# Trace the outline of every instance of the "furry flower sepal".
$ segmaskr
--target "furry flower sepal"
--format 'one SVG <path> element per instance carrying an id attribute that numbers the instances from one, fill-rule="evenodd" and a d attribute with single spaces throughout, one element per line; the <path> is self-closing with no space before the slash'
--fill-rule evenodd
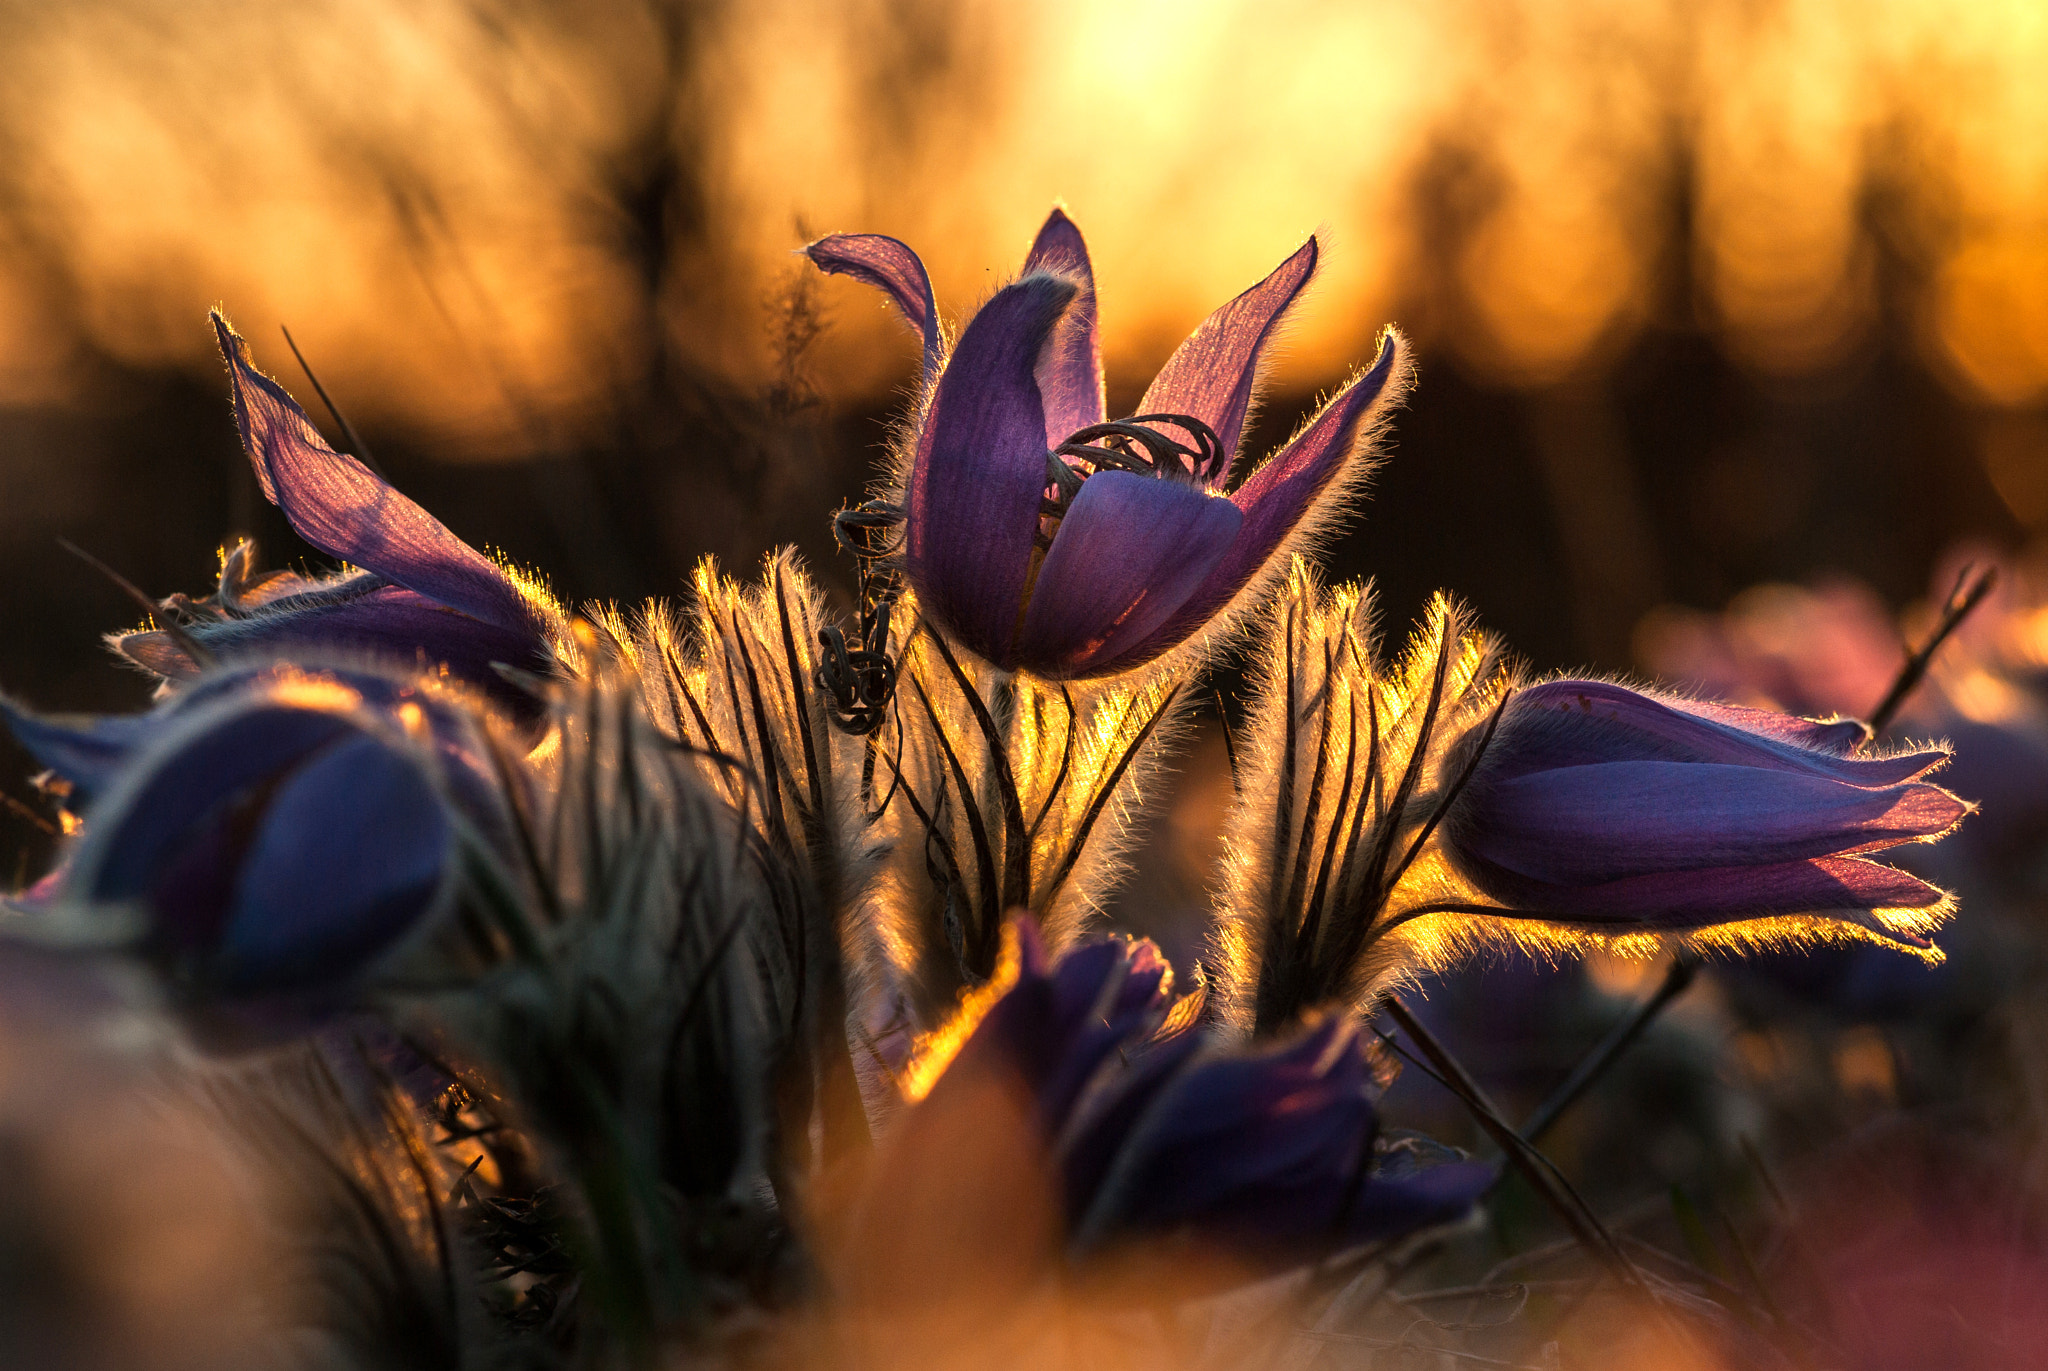
<path id="1" fill-rule="evenodd" d="M 1811 941 L 1849 930 L 1935 955 L 1927 936 L 1952 906 L 1950 896 L 1910 874 L 1872 859 L 1873 852 L 1945 835 L 1970 811 L 1964 800 L 1920 778 L 1947 759 L 1945 748 L 1878 756 L 1854 755 L 1866 732 L 1855 722 L 1816 722 L 1764 711 L 1661 697 L 1600 680 L 1556 680 L 1523 689 L 1508 702 L 1445 826 L 1445 846 L 1462 875 L 1507 913 L 1616 934 L 1719 931 L 1740 941 Z"/>
<path id="2" fill-rule="evenodd" d="M 1353 1019 L 1339 1014 L 1319 1019 L 1298 1035 L 1254 1048 L 1215 1043 L 1193 1029 L 1196 997 L 1172 998 L 1170 970 L 1149 941 L 1095 940 L 1052 961 L 1028 920 L 1008 925 L 1003 969 L 937 1050 L 959 1044 L 920 1100 L 886 1134 L 850 1227 L 847 1271 L 868 1294 L 909 1298 L 935 1278 L 1015 1287 L 1057 1267 L 1171 1245 L 1216 1279 L 1250 1278 L 1338 1249 L 1392 1238 L 1463 1217 L 1493 1178 L 1492 1167 L 1460 1161 L 1401 1175 L 1379 1165 L 1376 1074 Z"/>
<path id="3" fill-rule="evenodd" d="M 282 386 L 255 368 L 246 343 L 217 312 L 212 317 L 230 373 L 237 426 L 262 491 L 308 543 L 350 565 L 338 574 L 316 578 L 285 572 L 256 573 L 253 546 L 245 541 L 224 552 L 219 588 L 201 601 L 173 595 L 163 609 L 181 624 L 182 636 L 155 630 L 116 635 L 109 642 L 120 654 L 166 678 L 188 678 L 197 672 L 188 644 L 224 659 L 258 654 L 289 657 L 309 651 L 370 653 L 410 666 L 440 669 L 528 711 L 535 707 L 503 679 L 494 664 L 544 671 L 566 638 L 562 610 L 539 586 L 478 552 L 355 458 L 332 450 Z"/>
<path id="4" fill-rule="evenodd" d="M 1264 352 L 1315 270 L 1321 246 L 1314 237 L 1261 282 L 1215 312 L 1174 352 L 1131 417 L 1107 423 L 1096 298 L 1089 256 L 1079 230 L 1056 209 L 1037 237 L 1018 280 L 998 291 L 969 322 L 949 356 L 924 266 L 904 243 L 878 235 L 833 235 L 805 250 L 819 268 L 883 288 L 923 338 L 927 396 L 900 475 L 901 565 L 924 610 L 990 664 L 1054 679 L 1097 678 L 1140 667 L 1168 653 L 1256 594 L 1284 564 L 1283 555 L 1334 516 L 1369 468 L 1371 442 L 1406 382 L 1405 348 L 1390 330 L 1372 367 L 1351 380 L 1284 448 L 1233 489 L 1230 484 Z"/>

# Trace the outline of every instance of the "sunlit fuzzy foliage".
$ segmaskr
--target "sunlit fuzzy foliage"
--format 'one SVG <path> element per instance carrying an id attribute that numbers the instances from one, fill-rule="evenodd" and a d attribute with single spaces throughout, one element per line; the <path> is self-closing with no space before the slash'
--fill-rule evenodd
<path id="1" fill-rule="evenodd" d="M 547 1159 L 556 1180 L 572 1188 L 595 1297 L 628 1326 L 697 1316 L 704 1296 L 694 1265 L 718 1259 L 689 1234 L 703 1214 L 760 1204 L 779 1169 L 773 1084 L 780 1072 L 809 1080 L 818 971 L 807 959 L 820 906 L 805 874 L 705 782 L 698 750 L 667 737 L 644 709 L 638 682 L 609 663 L 583 682 L 557 687 L 550 717 L 559 742 L 546 768 L 543 804 L 521 815 L 520 874 L 482 856 L 472 866 L 467 910 L 477 935 L 499 944 L 500 965 L 479 980 L 441 994 L 423 985 L 389 986 L 393 1012 L 406 1023 L 417 1010 L 480 1055 L 483 1071 L 464 1085 L 499 1119 L 575 1145 Z M 810 1135 L 807 1111 L 793 1124 L 798 1141 Z M 584 649 L 600 658 L 593 631 Z"/>
<path id="2" fill-rule="evenodd" d="M 1238 752 L 1238 795 L 1225 824 L 1226 852 L 1217 943 L 1224 1013 L 1242 1029 L 1272 1033 L 1317 1004 L 1332 1001 L 1366 1002 L 1406 972 L 1441 959 L 1448 943 L 1433 919 L 1416 923 L 1417 910 L 1470 895 L 1437 853 L 1433 839 L 1461 778 L 1446 761 L 1453 739 L 1492 716 L 1509 684 L 1494 642 L 1472 630 L 1463 612 L 1444 596 L 1434 600 L 1402 660 L 1380 663 L 1368 589 L 1352 583 L 1327 592 L 1307 564 L 1297 560 L 1254 658 L 1265 665 Z"/>
<path id="3" fill-rule="evenodd" d="M 891 857 L 873 904 L 885 945 L 927 1027 L 938 1020 L 961 988 L 985 981 L 996 970 L 1004 914 L 1021 909 L 1037 914 L 1050 942 L 1060 947 L 1084 928 L 1119 875 L 1130 822 L 1176 730 L 1183 693 L 1180 679 L 1160 672 L 1137 673 L 1108 682 L 1059 685 L 995 669 L 950 645 L 928 622 L 905 645 L 894 707 L 877 740 L 876 807 L 891 842 Z"/>

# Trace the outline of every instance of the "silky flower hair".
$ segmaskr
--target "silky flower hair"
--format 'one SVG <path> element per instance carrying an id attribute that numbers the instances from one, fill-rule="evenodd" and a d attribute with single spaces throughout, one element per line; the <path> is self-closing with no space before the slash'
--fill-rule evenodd
<path id="1" fill-rule="evenodd" d="M 891 722 L 874 737 L 880 760 L 875 790 L 878 819 L 892 839 L 892 853 L 875 906 L 886 922 L 878 928 L 928 1024 L 962 988 L 982 983 L 995 970 L 1004 916 L 1019 909 L 1036 913 L 1053 945 L 1064 946 L 1098 915 L 1100 902 L 1122 873 L 1121 857 L 1132 823 L 1166 750 L 1178 735 L 1184 694 L 1177 679 L 1155 676 L 1094 684 L 1049 684 L 999 671 L 950 647 L 942 636 L 926 631 L 905 646 Z"/>
<path id="2" fill-rule="evenodd" d="M 1380 661 L 1369 593 L 1357 583 L 1326 591 L 1306 564 L 1297 560 L 1254 657 L 1265 666 L 1236 752 L 1239 790 L 1223 826 L 1226 842 L 1216 947 L 1222 1010 L 1238 1028 L 1270 1034 L 1326 1001 L 1364 1004 L 1413 968 L 1443 959 L 1450 945 L 1441 931 L 1417 922 L 1419 911 L 1466 890 L 1442 862 L 1435 838 L 1465 774 L 1450 758 L 1451 744 L 1467 729 L 1486 729 L 1502 702 L 1508 681 L 1494 642 L 1472 630 L 1463 612 L 1443 596 L 1432 602 L 1403 659 L 1388 666 Z"/>

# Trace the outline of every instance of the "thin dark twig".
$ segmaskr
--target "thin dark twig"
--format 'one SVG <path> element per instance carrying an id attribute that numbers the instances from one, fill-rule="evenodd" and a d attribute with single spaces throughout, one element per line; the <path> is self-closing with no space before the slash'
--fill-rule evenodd
<path id="1" fill-rule="evenodd" d="M 1081 821 L 1074 831 L 1065 854 L 1047 885 L 1043 896 L 1045 909 L 1051 909 L 1054 900 L 1078 862 L 1097 822 L 1114 796 L 1126 773 L 1147 740 L 1176 703 L 1179 693 L 1179 682 L 1167 686 L 1157 707 L 1137 731 L 1103 780 Z"/>
<path id="2" fill-rule="evenodd" d="M 1004 837 L 1003 869 L 1001 897 L 1002 909 L 1031 906 L 1030 878 L 1031 835 L 1023 817 L 1022 802 L 1008 754 L 1005 738 L 972 680 L 966 674 L 940 633 L 932 630 L 928 636 L 964 700 L 988 750 L 1002 814 Z"/>
<path id="3" fill-rule="evenodd" d="M 1229 716 L 1222 693 L 1219 689 L 1212 692 L 1216 706 L 1228 768 L 1234 793 L 1240 786 L 1237 751 Z"/>
<path id="4" fill-rule="evenodd" d="M 62 548 L 98 571 L 142 609 L 146 617 L 160 622 L 164 633 L 200 668 L 207 668 L 215 664 L 213 654 L 205 648 L 166 610 L 133 583 L 99 558 L 60 535 L 56 540 Z"/>
<path id="5" fill-rule="evenodd" d="M 1867 721 L 1872 737 L 1879 735 L 1887 728 L 1912 692 L 1922 681 L 1938 649 L 1963 621 L 1987 598 L 1997 581 L 1997 567 L 1987 567 L 1965 588 L 1973 568 L 1965 566 L 1945 603 L 1937 626 L 1923 646 L 1909 656 L 1884 699 L 1872 712 Z"/>
<path id="6" fill-rule="evenodd" d="M 1556 1213 L 1567 1228 L 1617 1281 L 1648 1294 L 1648 1288 L 1617 1242 L 1555 1166 L 1511 1127 L 1475 1079 L 1395 996 L 1385 1000 L 1384 1009 L 1432 1063 L 1469 1112 Z"/>
<path id="7" fill-rule="evenodd" d="M 281 324 L 281 329 L 290 349 L 350 447 L 352 455 L 380 479 L 390 484 L 389 478 L 370 452 L 368 447 L 334 402 L 298 347 L 288 328 Z"/>
<path id="8" fill-rule="evenodd" d="M 54 837 L 61 836 L 58 826 L 12 795 L 0 793 L 0 804 L 4 804 L 9 810 L 37 828 L 47 836 Z"/>
<path id="9" fill-rule="evenodd" d="M 1060 686 L 1060 693 L 1066 712 L 1061 763 L 1046 794 L 1045 800 L 1028 831 L 1028 841 L 1035 843 L 1037 836 L 1055 801 L 1061 794 L 1070 769 L 1073 756 L 1077 718 L 1074 702 L 1068 687 L 1063 681 Z"/>
<path id="10" fill-rule="evenodd" d="M 1696 977 L 1698 963 L 1683 953 L 1674 959 L 1657 989 L 1617 1024 L 1575 1067 L 1569 1077 L 1538 1106 L 1519 1130 L 1524 1139 L 1534 1142 L 1549 1129 L 1642 1034 L 1668 1004 L 1685 991 Z"/>

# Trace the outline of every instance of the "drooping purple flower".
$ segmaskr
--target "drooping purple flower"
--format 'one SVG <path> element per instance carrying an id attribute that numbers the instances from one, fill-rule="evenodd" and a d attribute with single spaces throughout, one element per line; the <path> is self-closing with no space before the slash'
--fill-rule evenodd
<path id="1" fill-rule="evenodd" d="M 108 724 L 41 719 L 8 709 L 18 739 L 86 798 L 84 834 L 67 853 L 47 909 L 117 915 L 118 943 L 157 966 L 182 1000 L 203 1010 L 221 1007 L 245 1025 L 282 1006 L 296 1022 L 341 1002 L 366 970 L 425 925 L 449 901 L 461 830 L 501 850 L 509 842 L 511 818 L 482 715 L 469 702 L 427 683 L 362 669 L 314 671 L 273 663 L 216 672 L 152 713 Z"/>
<path id="2" fill-rule="evenodd" d="M 1097 306 L 1089 255 L 1078 229 L 1056 209 L 1037 237 L 1018 280 L 998 291 L 966 326 L 949 357 L 925 268 L 908 246 L 881 235 L 833 235 L 806 248 L 816 266 L 880 287 L 923 337 L 926 395 L 899 493 L 904 522 L 900 564 L 926 611 L 981 657 L 1001 667 L 1057 679 L 1098 677 L 1138 667 L 1168 652 L 1250 597 L 1288 550 L 1326 522 L 1369 467 L 1369 444 L 1406 381 L 1405 347 L 1390 329 L 1371 368 L 1353 378 L 1286 446 L 1233 489 L 1229 487 L 1265 350 L 1316 268 L 1320 247 L 1313 237 L 1268 277 L 1213 313 L 1169 359 L 1130 418 L 1106 424 Z"/>
<path id="3" fill-rule="evenodd" d="M 1946 893 L 1870 856 L 1900 844 L 1934 839 L 1956 826 L 1970 807 L 1949 792 L 1920 778 L 1947 758 L 1945 749 L 1872 756 L 1854 755 L 1866 732 L 1854 721 L 1818 722 L 1762 711 L 1657 696 L 1599 680 L 1557 680 L 1524 689 L 1509 700 L 1490 739 L 1475 728 L 1468 744 L 1486 746 L 1444 825 L 1445 848 L 1459 871 L 1487 897 L 1522 915 L 1609 932 L 1694 930 L 1775 916 L 1822 916 L 1920 950 L 1932 947 L 1924 934 L 1950 906 Z"/>
<path id="4" fill-rule="evenodd" d="M 1173 998 L 1171 970 L 1150 942 L 1108 939 L 1084 943 L 1054 962 L 1044 951 L 1028 920 L 1011 924 L 1013 982 L 992 1002 L 922 1099 L 903 1114 L 884 1141 L 859 1224 L 873 1240 L 897 1241 L 925 1191 L 964 1195 L 1030 1191 L 1033 1176 L 999 1174 L 993 1156 L 1045 1177 L 1069 1261 L 1145 1239 L 1179 1238 L 1248 1270 L 1270 1270 L 1335 1249 L 1390 1238 L 1462 1217 L 1495 1177 L 1491 1166 L 1456 1162 L 1401 1175 L 1377 1164 L 1376 1075 L 1351 1017 L 1331 1014 L 1291 1038 L 1249 1049 L 1212 1043 L 1192 1027 L 1197 1000 Z M 959 1146 L 977 1126 L 1020 1129 L 1029 1136 Z M 973 1233 L 948 1234 L 948 1240 L 979 1241 Z"/>
<path id="5" fill-rule="evenodd" d="M 545 593 L 471 547 L 355 458 L 332 450 L 283 387 L 255 368 L 246 343 L 217 312 L 212 317 L 231 377 L 236 425 L 262 491 L 309 544 L 349 564 L 350 569 L 324 578 L 252 570 L 253 548 L 247 541 L 225 552 L 218 591 L 200 601 L 171 596 L 164 609 L 204 651 L 222 659 L 345 649 L 446 672 L 523 708 L 531 705 L 495 670 L 498 663 L 530 671 L 546 671 L 563 636 L 563 613 Z M 189 678 L 200 669 L 176 637 L 160 630 L 118 635 L 110 641 L 117 651 L 166 678 Z"/>

